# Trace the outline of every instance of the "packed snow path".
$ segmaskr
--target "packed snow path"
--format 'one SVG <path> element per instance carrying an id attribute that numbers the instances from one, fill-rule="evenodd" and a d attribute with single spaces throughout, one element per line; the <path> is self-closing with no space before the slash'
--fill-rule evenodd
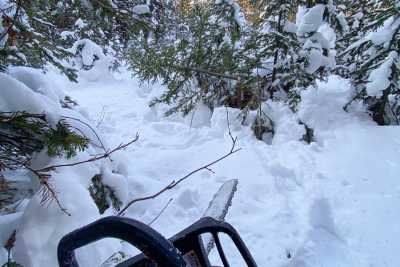
<path id="1" fill-rule="evenodd" d="M 150 222 L 172 197 L 172 202 L 152 226 L 168 237 L 188 226 L 201 217 L 214 193 L 224 181 L 234 178 L 239 179 L 239 186 L 227 218 L 239 231 L 260 266 L 322 266 L 326 267 L 355 266 L 400 266 L 400 260 L 396 257 L 400 244 L 398 240 L 400 233 L 399 219 L 400 189 L 398 178 L 400 167 L 399 161 L 394 161 L 400 151 L 399 128 L 370 126 L 365 122 L 350 119 L 340 112 L 340 103 L 335 106 L 326 107 L 326 123 L 322 123 L 316 118 L 316 127 L 323 138 L 310 146 L 291 137 L 292 133 L 282 125 L 272 146 L 253 138 L 250 128 L 240 126 L 234 111 L 230 111 L 230 125 L 234 135 L 239 137 L 238 145 L 242 150 L 212 168 L 215 173 L 204 171 L 193 176 L 179 186 L 154 200 L 138 203 L 130 208 L 126 215 L 144 222 Z M 178 116 L 171 118 L 162 117 L 165 107 L 148 107 L 149 101 L 162 90 L 158 85 L 142 85 L 126 76 L 117 80 L 111 79 L 100 82 L 82 82 L 73 86 L 68 92 L 86 111 L 111 147 L 130 140 L 139 132 L 140 140 L 116 156 L 123 157 L 128 174 L 129 199 L 154 193 L 172 181 L 226 153 L 230 149 L 231 141 L 228 135 L 225 109 L 215 109 L 213 115 L 201 105 L 190 124 L 191 118 L 182 119 Z M 318 105 L 318 96 L 313 103 Z M 331 84 L 337 86 L 336 80 Z"/>

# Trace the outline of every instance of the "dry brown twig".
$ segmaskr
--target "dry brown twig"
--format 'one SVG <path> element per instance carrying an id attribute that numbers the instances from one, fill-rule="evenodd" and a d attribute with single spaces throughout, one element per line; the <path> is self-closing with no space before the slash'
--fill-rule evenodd
<path id="1" fill-rule="evenodd" d="M 143 197 L 133 199 L 130 201 L 119 211 L 118 216 L 123 216 L 124 212 L 132 205 L 135 203 L 156 198 L 157 197 L 167 191 L 172 189 L 193 175 L 198 172 L 202 170 L 206 170 L 212 172 L 214 172 L 209 168 L 212 166 L 228 157 L 237 152 L 241 150 L 241 148 L 236 148 L 237 141 L 237 137 L 233 137 L 230 127 L 229 123 L 229 119 L 228 110 L 227 111 L 227 119 L 229 135 L 231 139 L 232 143 L 230 150 L 227 153 L 213 161 L 205 165 L 190 172 L 184 176 L 177 180 L 174 180 L 166 186 L 157 192 L 151 195 Z"/>

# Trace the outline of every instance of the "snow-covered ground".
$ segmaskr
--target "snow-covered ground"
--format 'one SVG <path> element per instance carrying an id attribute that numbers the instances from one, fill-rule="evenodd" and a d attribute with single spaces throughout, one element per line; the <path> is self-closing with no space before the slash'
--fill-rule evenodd
<path id="1" fill-rule="evenodd" d="M 228 222 L 235 226 L 248 246 L 259 266 L 334 267 L 398 267 L 400 263 L 397 252 L 400 248 L 400 185 L 399 181 L 400 169 L 400 127 L 376 127 L 362 112 L 345 113 L 341 108 L 350 97 L 347 82 L 332 76 L 327 84 L 320 84 L 318 89 L 306 91 L 299 109 L 300 118 L 315 129 L 316 142 L 308 145 L 299 140 L 304 131 L 285 107 L 272 103 L 264 107 L 276 123 L 276 136 L 271 144 L 259 141 L 253 135 L 249 126 L 241 126 L 235 110 L 229 110 L 230 127 L 234 136 L 238 136 L 238 145 L 242 150 L 212 167 L 213 173 L 206 171 L 196 174 L 174 189 L 153 200 L 135 203 L 125 215 L 149 223 L 163 208 L 172 197 L 172 202 L 152 226 L 168 238 L 201 217 L 213 195 L 223 182 L 234 178 L 239 180 L 239 185 L 227 218 Z M 164 118 L 164 106 L 148 107 L 149 101 L 163 89 L 160 85 L 141 84 L 130 78 L 128 73 L 124 73 L 115 78 L 109 77 L 93 81 L 83 80 L 77 84 L 66 82 L 57 76 L 51 76 L 52 81 L 64 87 L 65 91 L 79 103 L 81 111 L 88 116 L 110 147 L 131 140 L 139 131 L 140 139 L 127 149 L 113 156 L 118 159 L 120 172 L 127 175 L 128 199 L 149 195 L 157 191 L 172 181 L 226 153 L 232 144 L 227 129 L 226 110 L 222 107 L 212 112 L 200 105 L 193 117 L 181 118 L 177 115 L 171 118 Z M 77 210 L 71 218 L 54 220 L 54 214 L 46 214 L 49 218 L 41 226 L 41 236 L 33 237 L 43 241 L 60 227 L 64 232 L 68 227 L 53 226 L 47 230 L 45 224 L 67 224 L 86 215 Z M 53 253 L 58 240 L 53 240 L 52 244 L 26 248 L 40 254 Z M 2 218 L 1 223 L 2 230 L 19 219 L 19 214 Z M 32 261 L 34 266 L 54 266 L 55 254 L 49 262 Z M 98 245 L 104 257 L 113 253 L 104 246 Z M 90 262 L 90 256 L 81 249 L 86 262 Z M 118 249 L 119 244 L 107 244 Z M 43 251 L 39 250 L 50 246 L 51 250 Z M 124 246 L 123 250 L 129 253 L 130 249 Z M 104 259 L 95 258 L 96 262 Z"/>

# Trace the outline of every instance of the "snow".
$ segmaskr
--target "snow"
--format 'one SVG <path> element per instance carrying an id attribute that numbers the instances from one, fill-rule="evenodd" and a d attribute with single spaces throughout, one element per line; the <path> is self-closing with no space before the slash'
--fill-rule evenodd
<path id="1" fill-rule="evenodd" d="M 21 217 L 22 213 L 23 212 L 16 212 L 16 213 L 4 215 L 0 217 L 0 230 L 1 228 L 0 235 L 0 240 L 1 244 L 5 244 L 19 223 L 19 218 Z M 1 245 L 0 254 L 0 262 L 4 262 L 6 258 L 5 257 L 6 253 L 7 253 L 4 247 L 2 246 Z"/>
<path id="2" fill-rule="evenodd" d="M 149 107 L 147 103 L 164 89 L 161 85 L 141 84 L 124 71 L 111 79 L 107 77 L 95 80 L 81 79 L 78 84 L 70 83 L 51 72 L 42 76 L 46 82 L 51 81 L 79 102 L 80 108 L 68 112 L 96 126 L 107 147 L 114 147 L 135 137 L 137 131 L 140 135 L 139 142 L 113 156 L 113 161 L 104 161 L 83 167 L 63 168 L 52 174 L 52 181 L 58 189 L 60 200 L 73 216 L 64 215 L 54 202 L 47 206 L 40 205 L 40 194 L 35 195 L 22 212 L 12 215 L 0 216 L 0 241 L 4 241 L 16 225 L 18 232 L 14 254 L 16 260 L 25 266 L 56 266 L 56 246 L 62 236 L 75 229 L 101 217 L 87 190 L 92 175 L 102 172 L 106 182 L 124 200 L 150 195 L 180 177 L 228 152 L 231 146 L 231 139 L 228 134 L 227 118 L 233 135 L 238 137 L 238 145 L 242 150 L 211 168 L 213 172 L 205 171 L 196 174 L 178 186 L 154 200 L 136 203 L 127 210 L 126 216 L 148 223 L 154 219 L 171 198 L 170 204 L 152 226 L 166 237 L 171 236 L 199 219 L 207 209 L 209 201 L 224 182 L 234 179 L 238 179 L 238 188 L 226 220 L 234 225 L 245 241 L 259 266 L 316 267 L 384 266 L 399 267 L 398 251 L 400 190 L 398 183 L 400 163 L 396 158 L 400 150 L 399 127 L 377 127 L 356 103 L 348 114 L 342 107 L 353 97 L 349 81 L 334 76 L 303 92 L 298 115 L 293 114 L 285 105 L 268 101 L 262 108 L 275 122 L 275 136 L 271 144 L 256 140 L 251 131 L 252 113 L 243 126 L 239 110 L 220 107 L 212 110 L 200 103 L 191 126 L 187 119 L 176 115 L 170 118 L 163 117 L 166 106 Z M 0 74 L 2 88 L 1 109 L 19 108 L 23 105 L 36 112 L 46 111 L 61 94 L 49 90 L 45 82 L 24 76 L 22 69 L 9 72 L 14 76 Z M 79 261 L 82 266 L 97 266 L 115 252 L 120 251 L 133 256 L 135 250 L 114 240 L 105 240 L 79 250 Z M 305 128 L 298 124 L 299 119 L 314 129 L 316 142 L 309 145 L 300 140 Z M 89 151 L 80 154 L 73 160 L 81 160 L 98 151 L 92 146 Z M 50 163 L 47 158 L 39 158 L 33 163 L 42 166 Z M 234 258 L 232 266 L 241 266 L 239 258 Z M 5 250 L 0 252 L 0 264 L 5 260 Z M 109 209 L 102 217 L 114 213 Z M 90 130 L 80 127 L 90 135 Z M 65 162 L 64 158 L 55 162 Z"/>
<path id="3" fill-rule="evenodd" d="M 56 120 L 60 111 L 60 107 L 49 97 L 33 91 L 23 83 L 14 78 L 7 74 L 0 73 L 0 84 L 2 85 L 1 92 L 2 94 L 0 100 L 0 110 L 8 112 L 15 112 L 23 110 L 36 114 L 40 113 L 44 113 L 50 116 L 50 119 Z"/>
<path id="4" fill-rule="evenodd" d="M 89 39 L 82 39 L 77 41 L 72 45 L 71 52 L 76 55 L 77 55 L 79 51 L 81 54 L 82 64 L 85 66 L 90 66 L 94 63 L 95 57 L 101 58 L 105 56 L 104 55 L 102 48 L 95 43 Z"/>
<path id="5" fill-rule="evenodd" d="M 202 102 L 199 102 L 191 113 L 189 117 L 188 115 L 187 117 L 189 121 L 189 124 L 191 127 L 198 128 L 205 126 L 209 126 L 210 125 L 210 121 L 212 114 L 211 109 L 201 101 Z"/>
<path id="6" fill-rule="evenodd" d="M 398 52 L 392 51 L 385 60 L 383 64 L 382 64 L 377 68 L 371 71 L 369 78 L 369 82 L 367 83 L 366 88 L 368 95 L 378 97 L 382 96 L 382 92 L 389 87 L 391 83 L 390 78 L 392 74 L 392 67 L 398 59 Z"/>
<path id="7" fill-rule="evenodd" d="M 274 129 L 276 134 L 272 140 L 273 144 L 276 145 L 292 141 L 296 141 L 300 140 L 305 133 L 305 128 L 298 123 L 298 119 L 296 115 L 292 112 L 288 106 L 282 103 L 268 101 L 263 108 L 263 111 L 268 114 L 272 121 L 276 123 Z"/>
<path id="8" fill-rule="evenodd" d="M 239 25 L 240 27 L 244 27 L 244 26 L 246 23 L 245 17 L 243 13 L 241 11 L 239 4 L 238 4 L 235 2 L 232 3 L 232 4 L 234 11 L 234 19 L 238 26 Z"/>
<path id="9" fill-rule="evenodd" d="M 59 191 L 59 199 L 73 216 L 68 216 L 62 212 L 54 202 L 47 206 L 40 205 L 41 195 L 37 194 L 30 201 L 21 219 L 21 223 L 17 232 L 15 252 L 15 260 L 25 266 L 40 267 L 45 263 L 48 266 L 57 266 L 56 251 L 59 240 L 67 233 L 75 229 L 83 226 L 99 218 L 98 211 L 88 192 L 88 179 L 82 179 L 92 177 L 95 173 L 95 169 L 86 167 L 86 169 L 78 167 L 65 169 L 52 175 L 52 183 L 58 188 L 63 188 Z M 79 262 L 84 266 L 97 266 L 104 260 L 109 257 L 108 252 L 119 247 L 118 242 L 109 241 L 100 243 L 100 248 L 92 246 L 85 248 L 82 252 L 78 253 Z M 46 218 L 45 223 L 42 218 Z"/>
<path id="10" fill-rule="evenodd" d="M 139 203 L 128 210 L 128 216 L 147 222 L 151 221 L 170 198 L 174 198 L 171 204 L 153 225 L 166 236 L 170 236 L 198 219 L 206 209 L 209 201 L 222 182 L 235 178 L 239 180 L 239 186 L 227 220 L 238 228 L 260 266 L 364 266 L 366 262 L 374 266 L 382 266 L 383 262 L 396 266 L 397 261 L 388 253 L 398 248 L 392 234 L 399 230 L 393 212 L 385 214 L 388 195 L 393 207 L 399 200 L 399 187 L 386 185 L 384 190 L 363 192 L 364 180 L 367 176 L 370 186 L 395 182 L 399 164 L 392 161 L 392 165 L 374 164 L 376 151 L 381 151 L 379 161 L 384 162 L 399 149 L 399 143 L 394 138 L 397 128 L 378 128 L 365 118 L 343 112 L 342 105 L 350 98 L 349 86 L 346 81 L 333 77 L 328 81 L 306 94 L 300 110 L 304 120 L 315 128 L 319 142 L 309 146 L 297 140 L 302 132 L 300 127 L 297 134 L 285 130 L 287 123 L 294 124 L 295 118 L 277 120 L 277 140 L 271 146 L 255 140 L 248 128 L 241 126 L 237 111 L 229 110 L 230 126 L 235 135 L 239 135 L 239 145 L 244 150 L 212 168 L 216 174 L 206 172 L 198 174 L 171 192 L 166 193 L 157 200 Z M 157 108 L 149 109 L 146 104 L 160 89 L 157 85 L 153 88 L 125 78 L 116 82 L 109 82 L 101 86 L 97 83 L 84 83 L 69 92 L 85 106 L 90 107 L 89 113 L 94 119 L 105 109 L 105 117 L 100 129 L 107 139 L 115 144 L 132 137 L 137 129 L 142 135 L 139 143 L 125 152 L 127 158 L 135 163 L 127 166 L 129 175 L 127 179 L 130 198 L 147 195 L 166 185 L 170 181 L 220 155 L 230 147 L 230 139 L 227 135 L 226 111 L 223 107 L 214 110 L 210 125 L 194 129 L 183 121 L 162 118 L 162 109 Z M 270 105 L 271 112 L 276 117 L 285 112 L 282 107 Z M 368 210 L 369 220 L 377 215 L 372 229 L 365 223 L 366 219 L 363 215 Z M 373 178 L 372 173 L 385 173 L 384 181 Z M 371 144 L 378 132 L 381 137 L 379 142 Z M 286 256 L 288 250 L 293 257 L 290 261 Z M 326 100 L 335 98 L 337 102 L 330 103 Z M 315 114 L 316 107 L 325 109 Z M 380 237 L 385 237 L 388 242 L 380 242 Z M 391 172 L 385 171 L 386 166 L 391 166 Z M 359 151 L 364 151 L 363 157 L 359 157 Z M 370 205 L 379 207 L 367 209 Z M 385 228 L 379 227 L 385 221 Z M 381 150 L 382 144 L 387 150 Z"/>
<path id="11" fill-rule="evenodd" d="M 392 40 L 396 31 L 400 26 L 400 18 L 396 18 L 390 17 L 390 18 L 385 21 L 384 21 L 383 25 L 376 30 L 371 32 L 364 37 L 355 42 L 348 47 L 345 52 L 347 52 L 355 48 L 360 46 L 365 43 L 370 41 L 371 42 L 376 46 L 378 46 L 383 45 L 386 49 Z"/>
<path id="12" fill-rule="evenodd" d="M 301 120 L 312 128 L 316 130 L 316 138 L 318 139 L 320 134 L 328 135 L 331 133 L 328 129 L 333 129 L 340 128 L 346 125 L 358 124 L 357 125 L 369 126 L 373 124 L 369 119 L 362 108 L 355 105 L 351 113 L 345 112 L 342 108 L 352 99 L 352 87 L 348 81 L 337 76 L 331 76 L 327 82 L 319 82 L 317 88 L 311 87 L 301 93 L 302 101 L 299 106 L 299 117 Z M 318 109 L 318 113 L 314 111 Z"/>
<path id="13" fill-rule="evenodd" d="M 372 32 L 364 38 L 368 39 L 366 40 L 371 40 L 374 44 L 378 46 L 385 43 L 389 43 L 393 38 L 393 36 L 395 33 L 398 27 L 400 27 L 400 18 L 397 18 L 391 17 L 385 21 L 382 26 L 377 29 L 377 31 Z"/>
<path id="14" fill-rule="evenodd" d="M 307 35 L 308 34 L 316 32 L 323 23 L 323 14 L 325 10 L 326 6 L 322 4 L 318 4 L 305 11 L 304 15 L 302 15 L 301 21 L 300 21 L 297 33 L 299 37 L 306 37 Z"/>
<path id="15" fill-rule="evenodd" d="M 102 180 L 104 184 L 110 186 L 114 191 L 119 200 L 123 201 L 121 202 L 125 202 L 129 199 L 127 199 L 128 194 L 128 190 L 126 178 L 122 175 L 117 173 L 113 173 L 110 166 L 102 166 L 101 172 L 102 176 Z"/>
<path id="16" fill-rule="evenodd" d="M 112 63 L 110 56 L 104 54 L 103 49 L 98 45 L 89 39 L 82 39 L 75 42 L 70 50 L 75 56 L 75 64 L 81 69 L 79 77 L 84 80 L 93 81 L 112 79 L 112 76 L 110 72 L 110 68 Z"/>
<path id="17" fill-rule="evenodd" d="M 10 67 L 9 70 L 9 74 L 16 79 L 23 83 L 28 87 L 35 92 L 45 96 L 49 97 L 52 101 L 57 102 L 64 100 L 66 93 L 63 91 L 53 83 L 53 84 L 44 78 L 41 70 L 34 69 L 27 67 Z"/>
<path id="18" fill-rule="evenodd" d="M 82 29 L 86 27 L 87 26 L 87 22 L 86 24 L 80 17 L 75 23 L 76 24 L 74 25 L 80 29 Z"/>
<path id="19" fill-rule="evenodd" d="M 142 4 L 140 5 L 135 5 L 132 10 L 134 14 L 141 15 L 147 14 L 151 13 L 150 8 L 147 4 Z"/>
<path id="20" fill-rule="evenodd" d="M 307 266 L 311 267 L 320 266 L 332 267 L 349 266 L 366 266 L 367 262 L 362 261 L 362 256 L 358 255 L 353 251 L 348 251 L 349 249 L 347 245 L 338 234 L 335 228 L 333 215 L 330 202 L 325 198 L 315 200 L 311 207 L 309 216 L 312 228 L 307 235 L 307 239 L 303 245 L 293 256 L 292 263 L 288 266 Z M 326 261 L 325 258 L 330 258 L 330 261 Z"/>
<path id="21" fill-rule="evenodd" d="M 303 47 L 307 52 L 307 63 L 308 63 L 306 68 L 307 72 L 311 73 L 315 73 L 320 67 L 325 66 L 329 67 L 333 66 L 334 62 L 334 58 L 330 52 L 327 57 L 323 53 L 323 49 L 329 49 L 329 43 L 321 33 L 317 32 L 309 38 L 304 43 Z"/>
<path id="22" fill-rule="evenodd" d="M 348 33 L 350 29 L 350 28 L 348 24 L 346 19 L 346 15 L 341 11 L 336 17 L 339 23 L 341 28 L 344 33 Z"/>

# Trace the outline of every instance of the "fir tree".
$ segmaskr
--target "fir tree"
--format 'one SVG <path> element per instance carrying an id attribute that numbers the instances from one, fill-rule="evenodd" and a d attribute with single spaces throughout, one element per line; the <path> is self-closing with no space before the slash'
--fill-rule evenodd
<path id="1" fill-rule="evenodd" d="M 185 10 L 191 14 L 176 17 L 175 32 L 171 34 L 166 34 L 160 39 L 150 42 L 146 40 L 140 41 L 142 46 L 140 49 L 132 49 L 130 57 L 131 69 L 143 80 L 152 80 L 159 79 L 168 87 L 167 91 L 158 98 L 154 100 L 152 104 L 163 102 L 172 105 L 167 115 L 177 111 L 188 114 L 198 102 L 202 101 L 211 107 L 229 102 L 237 106 L 241 104 L 232 102 L 230 97 L 235 97 L 244 85 L 240 81 L 242 76 L 248 77 L 248 68 L 239 65 L 239 61 L 243 58 L 235 55 L 241 45 L 242 33 L 245 27 L 244 17 L 235 1 L 217 1 L 211 6 L 200 3 L 193 5 L 190 10 Z"/>
<path id="2" fill-rule="evenodd" d="M 126 1 L 108 1 L 104 0 L 82 1 L 69 0 L 65 1 L 45 0 L 38 1 L 22 0 L 5 0 L 0 8 L 3 12 L 0 30 L 0 70 L 4 70 L 9 66 L 16 66 L 21 65 L 45 69 L 49 63 L 55 66 L 71 80 L 76 80 L 76 70 L 72 68 L 69 62 L 74 55 L 68 50 L 75 41 L 85 38 L 92 40 L 106 50 L 113 51 L 118 58 L 122 58 L 121 54 L 129 41 L 141 32 L 155 31 L 156 26 L 152 26 L 152 18 L 151 13 L 135 14 L 133 8 L 141 2 L 136 0 Z"/>
<path id="3" fill-rule="evenodd" d="M 41 114 L 32 114 L 25 112 L 0 112 L 0 180 L 0 186 L 4 190 L 0 195 L 0 208 L 3 208 L 14 201 L 14 197 L 16 190 L 11 183 L 8 183 L 6 179 L 2 176 L 2 172 L 6 170 L 17 170 L 23 168 L 30 168 L 31 161 L 35 153 L 45 150 L 49 157 L 63 157 L 70 158 L 76 155 L 77 152 L 85 150 L 89 144 L 89 140 L 84 136 L 75 132 L 65 120 L 61 120 L 54 126 L 50 125 L 45 115 Z M 40 183 L 45 186 L 42 188 L 44 194 L 48 190 L 53 190 L 47 180 L 48 174 L 37 174 Z"/>
<path id="4" fill-rule="evenodd" d="M 262 6 L 264 6 L 264 10 L 262 14 L 262 22 L 259 26 L 256 47 L 257 51 L 255 52 L 261 59 L 267 74 L 263 78 L 263 86 L 272 100 L 274 97 L 283 98 L 289 97 L 290 105 L 294 108 L 295 104 L 298 100 L 297 91 L 301 88 L 305 88 L 314 82 L 315 78 L 312 73 L 305 71 L 306 60 L 302 54 L 302 43 L 298 41 L 296 34 L 296 25 L 290 19 L 293 13 L 293 7 L 297 7 L 298 1 L 286 0 L 284 1 L 269 1 L 266 3 L 262 2 Z"/>
<path id="5" fill-rule="evenodd" d="M 327 74 L 330 69 L 332 69 L 335 63 L 335 54 L 333 50 L 335 45 L 332 46 L 329 42 L 319 30 L 324 24 L 329 26 L 334 30 L 335 34 L 340 33 L 348 29 L 343 13 L 339 13 L 333 0 L 318 0 L 316 1 L 307 1 L 307 5 L 304 14 L 301 19 L 297 32 L 298 39 L 303 43 L 303 50 L 305 51 L 307 64 L 306 65 L 306 71 L 312 74 L 317 74 L 323 79 Z"/>
<path id="6" fill-rule="evenodd" d="M 345 76 L 351 80 L 355 88 L 355 92 L 353 100 L 360 99 L 365 102 L 372 117 L 379 125 L 392 124 L 399 124 L 400 106 L 399 102 L 400 94 L 400 87 L 399 83 L 400 71 L 399 61 L 400 41 L 400 1 L 396 0 L 378 1 L 380 2 L 370 0 L 352 4 L 352 32 L 346 37 L 353 42 L 341 55 L 341 69 Z M 348 109 L 349 105 L 344 108 Z"/>
<path id="7" fill-rule="evenodd" d="M 30 163 L 33 153 L 46 149 L 47 153 L 50 157 L 63 157 L 70 158 L 76 155 L 77 151 L 82 151 L 88 146 L 89 140 L 85 137 L 73 131 L 66 121 L 60 120 L 54 128 L 48 122 L 45 115 L 41 114 L 32 114 L 24 112 L 8 113 L 10 112 L 0 112 L 0 140 L 1 144 L 0 149 L 2 169 L 16 169 Z"/>
<path id="8" fill-rule="evenodd" d="M 0 19 L 0 72 L 7 72 L 10 66 L 27 66 L 46 70 L 49 64 L 55 66 L 71 80 L 76 80 L 76 71 L 69 62 L 74 56 L 69 48 L 79 39 L 88 38 L 100 44 L 105 51 L 109 49 L 114 51 L 116 56 L 120 56 L 125 46 L 136 34 L 153 31 L 155 27 L 151 27 L 151 11 L 135 13 L 135 8 L 140 1 L 112 1 L 103 0 L 83 1 L 69 0 L 65 1 L 45 0 L 36 1 L 24 0 L 5 0 L 0 2 L 0 9 L 2 13 Z M 44 114 L 32 114 L 23 110 L 11 113 L 6 110 L 0 110 L 0 177 L 4 170 L 17 170 L 21 168 L 25 168 L 32 172 L 39 180 L 42 186 L 43 200 L 55 200 L 61 209 L 65 211 L 58 200 L 56 192 L 48 180 L 51 169 L 35 170 L 30 167 L 32 158 L 37 152 L 46 151 L 49 157 L 64 157 L 69 159 L 87 148 L 90 141 L 64 119 L 50 124 Z M 4 199 L 2 194 L 0 198 L 0 203 L 5 199 L 10 200 L 9 193 L 14 189 L 6 182 L 1 181 L 1 187 L 8 188 Z M 69 108 L 76 103 L 67 98 L 60 104 L 64 108 Z"/>

